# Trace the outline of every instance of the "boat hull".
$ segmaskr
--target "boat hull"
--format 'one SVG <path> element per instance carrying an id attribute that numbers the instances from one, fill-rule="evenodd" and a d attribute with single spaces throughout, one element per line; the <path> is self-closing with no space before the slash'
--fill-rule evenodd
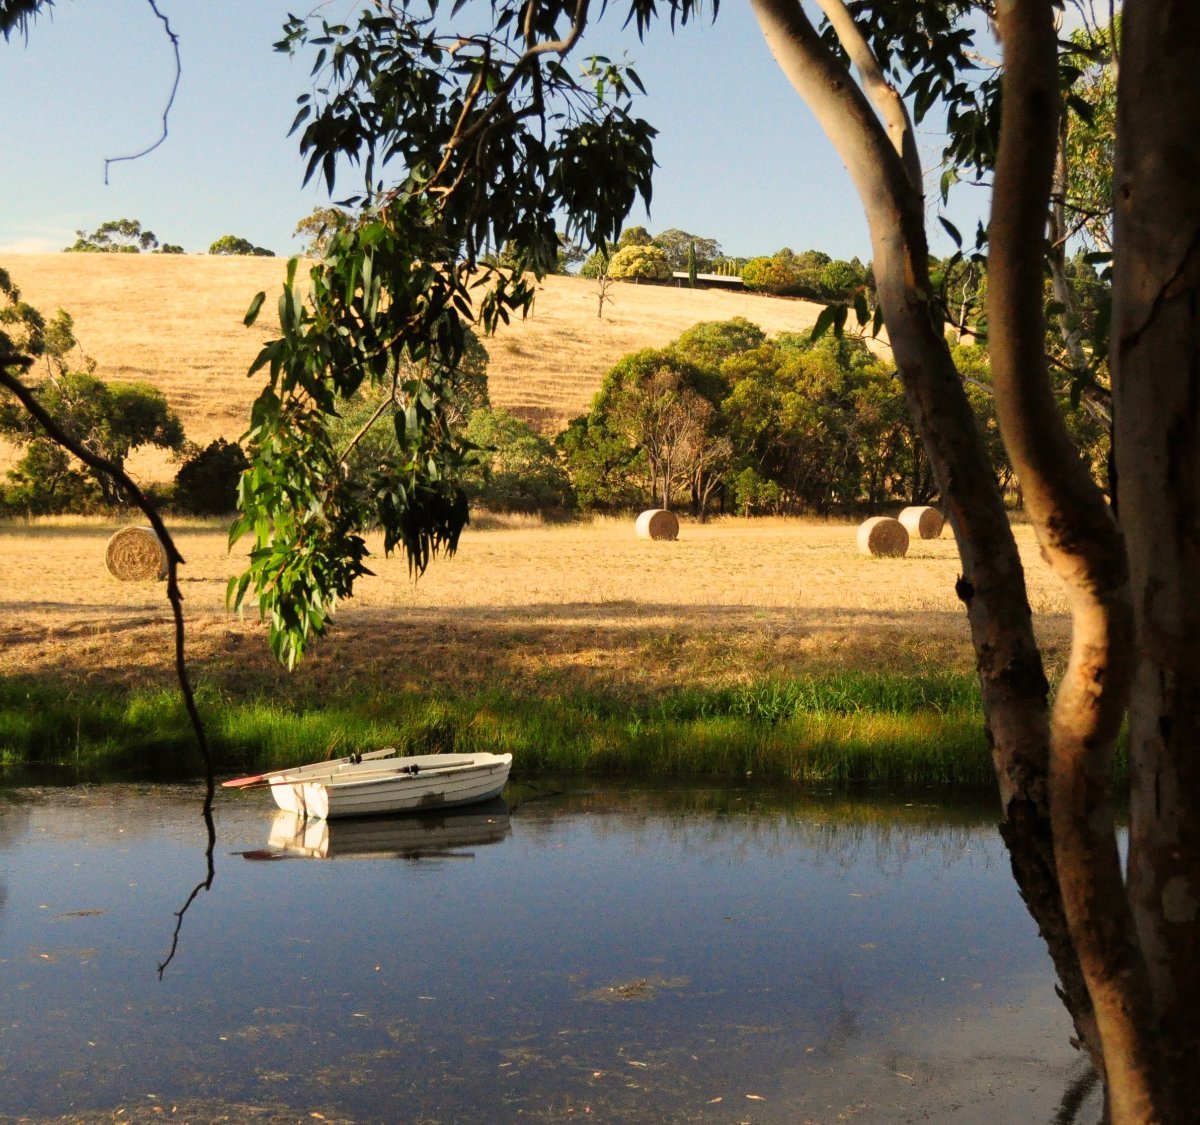
<path id="1" fill-rule="evenodd" d="M 268 778 L 277 806 L 301 817 L 327 819 L 421 812 L 472 804 L 498 797 L 508 779 L 512 755 L 477 754 L 473 755 L 435 755 L 367 761 L 349 766 L 340 766 L 324 775 L 305 774 L 291 779 L 286 771 Z"/>

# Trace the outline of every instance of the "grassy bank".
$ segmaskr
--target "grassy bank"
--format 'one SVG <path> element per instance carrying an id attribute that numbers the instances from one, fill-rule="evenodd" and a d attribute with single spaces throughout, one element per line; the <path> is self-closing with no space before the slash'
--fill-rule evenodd
<path id="1" fill-rule="evenodd" d="M 722 687 L 694 687 L 640 702 L 609 694 L 519 697 L 496 690 L 432 698 L 414 693 L 350 692 L 319 698 L 244 697 L 200 685 L 198 698 L 220 771 L 251 771 L 392 744 L 411 752 L 512 752 L 516 770 L 742 778 L 748 774 L 765 781 L 985 784 L 991 777 L 974 677 L 954 672 L 907 674 L 846 671 Z M 166 688 L 92 691 L 78 687 L 64 694 L 19 677 L 0 682 L 0 761 L 11 766 L 63 767 L 85 778 L 125 775 L 187 776 L 197 773 L 198 760 L 177 693 Z"/>
<path id="2" fill-rule="evenodd" d="M 224 589 L 243 561 L 229 554 L 223 526 L 181 526 L 188 661 L 222 770 L 238 773 L 379 746 L 512 751 L 519 771 L 622 772 L 661 776 L 725 776 L 806 782 L 977 783 L 991 779 L 966 618 L 954 591 L 961 566 L 951 540 L 917 541 L 903 560 L 868 559 L 857 552 L 854 525 L 834 521 L 724 520 L 685 525 L 677 542 L 638 541 L 627 520 L 549 526 L 527 521 L 482 521 L 468 530 L 454 559 L 440 559 L 414 584 L 403 561 L 373 548 L 372 571 L 338 615 L 335 626 L 293 674 L 272 662 L 261 621 L 225 611 Z M 159 583 L 118 583 L 102 569 L 109 526 L 76 522 L 0 528 L 0 758 L 11 763 L 60 763 L 87 776 L 145 772 L 195 774 L 199 763 L 179 705 L 173 670 L 173 630 Z M 1063 663 L 1068 626 L 1065 601 L 1027 526 L 1017 526 L 1032 606 L 1052 681 Z"/>

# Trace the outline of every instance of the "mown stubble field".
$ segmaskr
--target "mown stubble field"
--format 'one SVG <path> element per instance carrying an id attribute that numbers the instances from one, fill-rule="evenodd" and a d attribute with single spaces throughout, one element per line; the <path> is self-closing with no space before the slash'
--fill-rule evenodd
<path id="1" fill-rule="evenodd" d="M 199 681 L 249 691 L 289 692 L 391 684 L 399 691 L 477 690 L 494 686 L 543 698 L 595 688 L 640 699 L 680 684 L 707 686 L 840 669 L 903 671 L 974 666 L 965 615 L 953 592 L 959 568 L 952 538 L 914 542 L 906 559 L 870 559 L 857 554 L 852 523 L 762 519 L 684 523 L 676 543 L 636 540 L 632 520 L 601 520 L 555 526 L 479 517 L 452 559 L 438 558 L 415 584 L 401 558 L 374 557 L 374 570 L 338 615 L 334 628 L 291 677 L 271 663 L 264 626 L 253 609 L 240 617 L 225 610 L 226 581 L 240 568 L 240 547 L 230 556 L 223 526 L 187 524 L 174 528 L 187 565 L 182 572 L 192 667 Z M 164 583 L 120 583 L 106 572 L 103 550 L 115 526 L 86 520 L 0 527 L 0 672 L 92 685 L 171 682 L 171 635 Z M 1054 667 L 1061 659 L 1067 635 L 1067 602 L 1038 552 L 1030 527 L 1017 526 L 1037 627 Z"/>

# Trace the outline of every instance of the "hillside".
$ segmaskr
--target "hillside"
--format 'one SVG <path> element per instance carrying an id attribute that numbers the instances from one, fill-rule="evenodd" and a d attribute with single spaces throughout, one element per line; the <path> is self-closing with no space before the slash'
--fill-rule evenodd
<path id="1" fill-rule="evenodd" d="M 282 282 L 287 260 L 199 255 L 50 254 L 9 256 L 2 261 L 27 301 L 48 315 L 61 307 L 72 315 L 82 349 L 98 361 L 97 374 L 108 380 L 145 380 L 161 388 L 183 418 L 188 438 L 202 445 L 219 436 L 233 440 L 245 430 L 250 405 L 261 383 L 244 375 L 258 350 L 275 328 L 267 313 Z M 541 286 L 531 318 L 502 327 L 496 337 L 485 341 L 490 355 L 489 382 L 493 403 L 554 434 L 571 418 L 585 412 L 604 374 L 622 355 L 639 348 L 664 345 L 698 321 L 746 317 L 769 333 L 804 330 L 812 325 L 821 306 L 810 302 L 720 291 L 624 284 L 614 285 L 602 319 L 598 318 L 595 282 L 573 277 L 550 277 Z M 254 294 L 264 288 L 269 296 L 263 315 L 254 329 L 243 328 L 242 317 Z M 152 458 L 135 467 L 148 476 L 169 475 L 174 470 Z"/>

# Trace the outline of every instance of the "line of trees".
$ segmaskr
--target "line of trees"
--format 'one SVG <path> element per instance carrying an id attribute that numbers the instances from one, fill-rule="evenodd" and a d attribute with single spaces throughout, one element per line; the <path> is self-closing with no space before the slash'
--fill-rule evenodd
<path id="1" fill-rule="evenodd" d="M 771 338 L 745 318 L 697 324 L 664 348 L 646 348 L 621 359 L 606 375 L 589 411 L 552 439 L 489 402 L 486 349 L 472 332 L 449 386 L 445 419 L 467 449 L 456 473 L 471 504 L 496 511 L 556 514 L 579 510 L 617 512 L 660 506 L 690 512 L 701 520 L 716 512 L 755 515 L 853 514 L 937 500 L 932 469 L 909 417 L 894 366 L 871 352 L 859 336 L 781 333 Z M 159 390 L 145 383 L 105 383 L 77 345 L 70 316 L 61 310 L 49 321 L 21 302 L 17 288 L 6 279 L 4 320 L 23 326 L 28 350 L 37 347 L 47 374 L 35 387 L 52 415 L 92 451 L 121 466 L 133 450 L 147 445 L 170 451 L 181 464 L 173 485 L 158 498 L 183 513 L 224 514 L 236 509 L 238 481 L 248 462 L 239 444 L 219 439 L 203 449 L 185 440 L 182 423 Z M 24 515 L 87 513 L 123 504 L 105 476 L 86 471 L 49 439 L 12 402 L 0 408 L 0 433 L 24 451 L 0 488 L 0 511 Z M 354 486 L 368 491 L 406 455 L 395 428 L 372 429 L 370 424 L 386 410 L 405 410 L 405 390 L 421 373 L 408 363 L 383 391 L 354 393 L 340 409 L 332 440 Z M 952 351 L 1001 489 L 1020 502 L 1020 489 L 999 432 L 986 347 L 962 341 Z M 1064 381 L 1059 393 L 1063 414 L 1095 477 L 1102 481 L 1108 459 L 1107 425 Z M 1082 263 L 1081 295 L 1100 284 Z"/>
<path id="2" fill-rule="evenodd" d="M 123 218 L 103 222 L 93 231 L 77 230 L 75 242 L 63 248 L 64 253 L 142 253 L 181 254 L 186 253 L 181 245 L 172 243 L 161 243 L 153 231 L 144 228 L 140 220 Z M 226 233 L 212 243 L 207 252 L 212 255 L 275 256 L 273 251 L 256 245 L 243 237 Z"/>
<path id="3" fill-rule="evenodd" d="M 725 256 L 718 241 L 672 227 L 654 236 L 643 225 L 624 229 L 612 247 L 594 252 L 585 259 L 580 271 L 583 277 L 656 282 L 669 281 L 675 273 L 687 272 L 692 283 L 700 272 L 741 277 L 747 290 L 774 295 L 802 297 L 814 300 L 853 300 L 857 293 L 874 291 L 871 269 L 856 257 L 848 261 L 833 258 L 823 251 L 811 249 L 798 254 L 786 247 L 769 256 L 738 258 Z"/>
<path id="4" fill-rule="evenodd" d="M 556 441 L 581 508 L 614 511 L 654 505 L 688 510 L 702 519 L 713 511 L 754 514 L 845 514 L 878 510 L 888 505 L 930 503 L 938 495 L 931 468 L 908 412 L 894 365 L 875 356 L 860 337 L 782 333 L 771 338 L 744 318 L 697 324 L 664 349 L 646 349 L 624 358 L 609 372 L 587 415 L 574 420 Z M 1019 500 L 1018 483 L 999 436 L 986 348 L 961 342 L 953 347 L 980 430 L 985 434 L 997 484 Z M 1095 472 L 1103 470 L 1107 451 L 1106 428 L 1063 393 L 1059 401 Z"/>

